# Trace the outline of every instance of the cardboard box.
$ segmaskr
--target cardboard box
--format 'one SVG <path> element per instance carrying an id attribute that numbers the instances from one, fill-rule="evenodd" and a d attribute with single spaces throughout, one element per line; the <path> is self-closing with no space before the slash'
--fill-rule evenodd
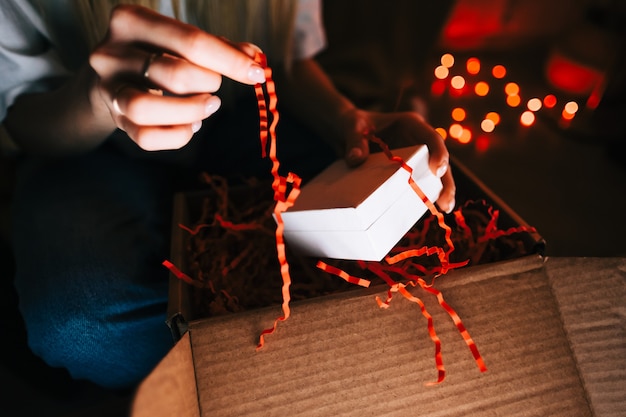
<path id="1" fill-rule="evenodd" d="M 538 255 L 451 271 L 436 282 L 446 301 L 455 308 L 489 368 L 481 374 L 453 322 L 433 296 L 413 288 L 411 292 L 422 299 L 433 320 L 434 327 L 441 342 L 446 378 L 439 386 L 425 385 L 436 379 L 435 350 L 418 306 L 397 295 L 388 309 L 379 309 L 374 300 L 375 295 L 385 296 L 387 287 L 381 286 L 294 303 L 291 318 L 280 324 L 277 331 L 268 337 L 263 351 L 255 351 L 259 333 L 281 313 L 277 307 L 191 322 L 181 340 L 138 388 L 132 410 L 132 416 L 361 416 L 622 416 L 626 410 L 626 322 L 623 314 L 626 262 L 625 258 L 545 258 Z"/>
<path id="2" fill-rule="evenodd" d="M 451 162 L 457 188 L 457 206 L 462 206 L 471 201 L 484 201 L 499 212 L 498 227 L 503 230 L 519 227 L 531 227 L 526 222 L 457 160 L 452 157 Z M 171 249 L 172 247 L 171 261 L 185 272 L 190 273 L 188 266 L 188 234 L 177 225 L 182 224 L 191 226 L 200 216 L 203 211 L 205 197 L 214 198 L 205 189 L 192 192 L 178 193 L 174 199 Z M 172 275 L 170 282 L 170 295 L 168 309 L 168 323 L 176 341 L 188 331 L 188 323 L 206 318 L 206 314 L 197 307 L 197 300 L 205 296 L 201 291 L 189 285 Z M 515 234 L 509 245 L 494 246 L 491 251 L 485 250 L 485 243 L 481 243 L 470 255 L 477 264 L 487 263 L 535 254 L 545 254 L 546 243 L 537 231 Z M 327 279 L 327 274 L 315 268 L 317 257 L 302 257 L 291 251 L 291 241 L 286 246 L 294 285 L 305 276 L 322 275 Z M 259 184 L 251 190 L 238 190 L 244 192 L 234 192 L 233 199 L 237 205 L 243 204 L 242 197 L 253 196 L 253 200 L 267 198 L 271 201 L 272 193 L 271 184 Z M 257 281 L 280 280 L 278 270 L 271 273 L 265 271 L 267 276 L 251 277 Z"/>
<path id="3" fill-rule="evenodd" d="M 285 240 L 291 247 L 305 255 L 327 258 L 379 261 L 392 249 L 405 234 L 427 211 L 426 205 L 409 184 L 410 175 L 431 202 L 435 202 L 442 188 L 441 180 L 430 172 L 428 161 L 428 151 L 425 145 L 394 150 L 393 154 L 401 158 L 412 170 L 412 175 L 397 163 L 392 161 L 382 152 L 374 153 L 358 168 L 349 168 L 344 160 L 338 160 L 309 182 L 303 186 L 294 206 L 282 214 Z"/>

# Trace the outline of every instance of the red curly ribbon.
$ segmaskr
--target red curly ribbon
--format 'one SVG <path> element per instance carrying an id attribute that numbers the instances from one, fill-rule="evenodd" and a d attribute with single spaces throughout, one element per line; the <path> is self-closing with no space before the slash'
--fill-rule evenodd
<path id="1" fill-rule="evenodd" d="M 319 268 L 327 272 L 338 276 L 348 282 L 354 284 L 364 287 L 369 287 L 371 282 L 368 280 L 360 278 L 353 276 L 338 268 L 329 265 L 319 260 L 316 265 Z"/>
<path id="2" fill-rule="evenodd" d="M 427 319 L 427 323 L 429 335 L 435 346 L 435 355 L 436 367 L 438 370 L 438 377 L 436 382 L 427 383 L 427 385 L 432 385 L 441 383 L 445 378 L 446 371 L 443 362 L 441 347 L 441 341 L 436 333 L 433 322 L 433 318 L 427 310 L 422 300 L 414 296 L 406 290 L 405 285 L 401 284 L 396 284 L 397 291 L 406 298 L 406 299 L 419 305 L 422 315 Z"/>
<path id="3" fill-rule="evenodd" d="M 195 285 L 195 283 L 193 279 L 179 269 L 172 263 L 168 260 L 162 261 L 162 265 L 169 269 L 177 278 L 191 285 Z"/>
<path id="4" fill-rule="evenodd" d="M 270 104 L 266 107 L 265 93 L 262 84 L 255 84 L 255 90 L 259 107 L 262 153 L 263 157 L 267 156 L 266 151 L 268 145 L 267 141 L 269 137 L 269 157 L 272 163 L 271 173 L 273 177 L 272 187 L 274 191 L 275 208 L 273 213 L 277 224 L 276 233 L 276 245 L 281 275 L 283 280 L 282 291 L 283 301 L 282 305 L 283 315 L 274 321 L 273 326 L 262 331 L 260 335 L 257 350 L 261 349 L 264 345 L 264 338 L 275 331 L 279 322 L 287 320 L 290 315 L 290 290 L 291 280 L 288 263 L 286 257 L 284 237 L 284 225 L 281 214 L 294 204 L 295 200 L 299 194 L 301 180 L 296 174 L 290 173 L 285 177 L 279 176 L 279 163 L 276 152 L 276 128 L 279 118 L 277 107 L 277 97 L 271 69 L 267 65 L 265 54 L 257 53 L 255 59 L 265 70 L 266 81 L 264 85 Z M 267 113 L 268 109 L 272 117 L 271 124 L 267 125 Z M 289 183 L 292 189 L 287 193 Z"/>

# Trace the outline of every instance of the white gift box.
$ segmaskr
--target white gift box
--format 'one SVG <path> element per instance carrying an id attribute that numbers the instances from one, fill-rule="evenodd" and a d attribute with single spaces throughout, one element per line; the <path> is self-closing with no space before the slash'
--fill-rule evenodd
<path id="1" fill-rule="evenodd" d="M 427 207 L 409 183 L 409 172 L 397 162 L 390 160 L 383 152 L 371 154 L 364 164 L 352 169 L 342 160 L 338 160 L 309 182 L 304 184 L 294 205 L 282 214 L 286 244 L 303 255 L 338 259 L 380 261 L 427 211 Z M 428 150 L 425 144 L 393 150 L 392 154 L 401 158 L 413 171 L 411 176 L 430 201 L 435 202 L 442 189 L 441 180 L 431 173 L 428 164 Z"/>

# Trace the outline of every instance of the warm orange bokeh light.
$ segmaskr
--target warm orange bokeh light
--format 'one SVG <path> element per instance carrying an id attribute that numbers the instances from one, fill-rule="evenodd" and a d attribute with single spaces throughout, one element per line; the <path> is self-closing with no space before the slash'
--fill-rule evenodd
<path id="1" fill-rule="evenodd" d="M 531 126 L 535 121 L 535 116 L 533 112 L 529 110 L 525 111 L 524 111 L 520 117 L 520 123 L 525 126 Z"/>
<path id="2" fill-rule="evenodd" d="M 448 77 L 449 73 L 449 69 L 446 67 L 442 65 L 435 67 L 435 69 L 434 74 L 437 79 L 444 79 Z"/>
<path id="3" fill-rule="evenodd" d="M 457 107 L 452 110 L 451 115 L 452 119 L 458 122 L 465 120 L 466 116 L 466 112 L 463 108 Z"/>
<path id="4" fill-rule="evenodd" d="M 463 128 L 460 137 L 456 139 L 461 143 L 466 144 L 470 142 L 472 138 L 472 134 L 470 130 L 466 128 Z"/>
<path id="5" fill-rule="evenodd" d="M 495 78 L 500 79 L 504 78 L 506 75 L 506 68 L 502 65 L 495 65 L 492 69 L 492 74 Z"/>
<path id="6" fill-rule="evenodd" d="M 465 85 L 465 79 L 461 76 L 457 75 L 457 76 L 452 77 L 451 82 L 451 86 L 456 89 L 459 90 L 463 89 L 463 88 Z"/>
<path id="7" fill-rule="evenodd" d="M 506 99 L 506 103 L 511 107 L 516 107 L 520 105 L 521 101 L 521 100 L 520 96 L 516 95 L 508 95 Z"/>
<path id="8" fill-rule="evenodd" d="M 496 112 L 490 112 L 486 114 L 485 119 L 487 119 L 493 121 L 494 125 L 498 125 L 499 124 L 501 119 L 499 114 Z"/>
<path id="9" fill-rule="evenodd" d="M 467 60 L 466 65 L 467 72 L 472 75 L 477 75 L 480 71 L 481 66 L 480 61 L 477 57 L 472 57 Z"/>
<path id="10" fill-rule="evenodd" d="M 445 140 L 447 137 L 447 132 L 444 128 L 438 127 L 434 130 Z"/>
<path id="11" fill-rule="evenodd" d="M 575 117 L 576 113 L 570 113 L 568 112 L 564 109 L 562 112 L 562 117 L 563 119 L 568 121 L 573 119 Z"/>
<path id="12" fill-rule="evenodd" d="M 451 68 L 454 64 L 454 62 L 455 60 L 453 55 L 449 53 L 445 53 L 447 54 L 443 54 L 441 58 L 441 65 L 445 66 L 443 67 Z"/>
<path id="13" fill-rule="evenodd" d="M 553 94 L 549 94 L 545 96 L 543 100 L 543 103 L 546 108 L 552 108 L 556 106 L 557 102 L 557 98 Z"/>
<path id="14" fill-rule="evenodd" d="M 518 95 L 520 91 L 519 85 L 518 84 L 513 82 L 510 82 L 505 85 L 505 93 L 510 96 L 513 95 Z"/>
<path id="15" fill-rule="evenodd" d="M 431 93 L 435 96 L 439 96 L 443 94 L 446 90 L 447 84 L 446 86 L 446 81 L 437 79 L 432 83 L 431 88 Z"/>
<path id="16" fill-rule="evenodd" d="M 456 123 L 452 124 L 448 130 L 449 133 L 451 138 L 458 139 L 460 138 L 463 132 L 463 128 L 460 124 Z"/>
<path id="17" fill-rule="evenodd" d="M 484 132 L 489 133 L 493 132 L 495 128 L 495 124 L 493 120 L 489 119 L 484 119 L 481 123 L 481 128 Z"/>
<path id="18" fill-rule="evenodd" d="M 490 87 L 489 86 L 486 82 L 482 81 L 481 81 L 476 84 L 474 89 L 476 94 L 477 95 L 483 97 L 487 95 L 489 91 Z"/>
<path id="19" fill-rule="evenodd" d="M 477 137 L 475 141 L 475 147 L 478 151 L 482 152 L 486 151 L 489 147 L 490 143 L 489 139 L 486 135 L 482 135 L 478 137 Z"/>
<path id="20" fill-rule="evenodd" d="M 535 112 L 541 109 L 542 105 L 542 101 L 538 98 L 531 98 L 527 103 L 527 108 L 531 111 Z"/>
<path id="21" fill-rule="evenodd" d="M 571 102 L 566 103 L 564 107 L 564 112 L 566 112 L 570 114 L 575 114 L 578 110 L 579 108 L 577 103 L 573 101 L 569 101 Z"/>

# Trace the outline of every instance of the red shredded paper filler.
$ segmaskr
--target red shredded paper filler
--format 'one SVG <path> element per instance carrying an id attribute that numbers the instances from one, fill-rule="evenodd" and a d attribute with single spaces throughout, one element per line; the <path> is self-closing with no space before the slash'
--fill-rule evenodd
<path id="1" fill-rule="evenodd" d="M 467 265 L 469 260 L 453 263 L 449 261 L 450 255 L 455 249 L 451 236 L 452 230 L 445 222 L 443 215 L 427 197 L 412 178 L 412 169 L 400 157 L 393 155 L 385 142 L 375 136 L 373 127 L 362 133 L 367 139 L 379 145 L 390 161 L 399 164 L 408 174 L 407 182 L 424 203 L 445 233 L 445 250 L 441 247 L 430 246 L 402 248 L 398 247 L 381 262 L 358 261 L 361 268 L 374 274 L 389 285 L 386 301 L 376 296 L 376 302 L 380 308 L 389 308 L 394 293 L 400 293 L 405 299 L 418 305 L 427 322 L 429 335 L 435 346 L 435 359 L 438 376 L 436 381 L 426 385 L 434 385 L 443 382 L 446 374 L 441 351 L 441 342 L 435 330 L 433 319 L 422 301 L 407 289 L 408 285 L 417 286 L 436 297 L 440 306 L 448 313 L 471 352 L 480 371 L 484 373 L 487 369 L 477 347 L 456 311 L 445 301 L 442 293 L 434 287 L 434 279 L 445 274 L 450 270 Z M 293 205 L 300 192 L 301 179 L 293 172 L 284 177 L 278 174 L 280 164 L 276 155 L 276 128 L 279 118 L 277 107 L 277 97 L 271 69 L 268 67 L 265 55 L 258 53 L 254 59 L 264 68 L 267 83 L 254 85 L 260 120 L 260 138 L 263 158 L 269 157 L 272 163 L 271 172 L 273 177 L 272 186 L 275 204 L 273 212 L 277 225 L 275 233 L 277 253 L 282 281 L 283 314 L 274 321 L 273 325 L 260 333 L 257 351 L 265 345 L 265 338 L 276 330 L 279 322 L 287 320 L 290 315 L 290 290 L 291 280 L 283 236 L 284 226 L 281 214 Z M 534 228 L 524 226 L 501 230 L 496 227 L 499 211 L 489 208 L 490 220 L 483 235 L 478 238 L 480 242 L 524 231 L 535 232 Z M 367 287 L 371 284 L 369 280 L 351 275 L 336 267 L 319 260 L 316 266 L 327 273 L 335 275 L 352 284 Z M 251 230 L 260 227 L 255 224 L 235 224 L 216 214 L 215 221 L 222 227 L 234 230 Z M 162 263 L 179 279 L 191 285 L 199 285 L 194 280 L 167 260 Z M 440 266 L 428 269 L 410 259 L 433 255 L 437 256 Z M 466 223 L 462 210 L 455 210 L 454 215 L 458 226 L 467 237 L 472 233 Z M 199 224 L 193 230 L 181 224 L 178 226 L 195 236 L 202 228 L 213 226 L 209 224 Z M 409 267 L 417 270 L 425 275 L 432 274 L 433 280 L 429 284 L 421 277 L 408 272 Z M 406 284 L 393 279 L 392 275 L 398 275 Z"/>

